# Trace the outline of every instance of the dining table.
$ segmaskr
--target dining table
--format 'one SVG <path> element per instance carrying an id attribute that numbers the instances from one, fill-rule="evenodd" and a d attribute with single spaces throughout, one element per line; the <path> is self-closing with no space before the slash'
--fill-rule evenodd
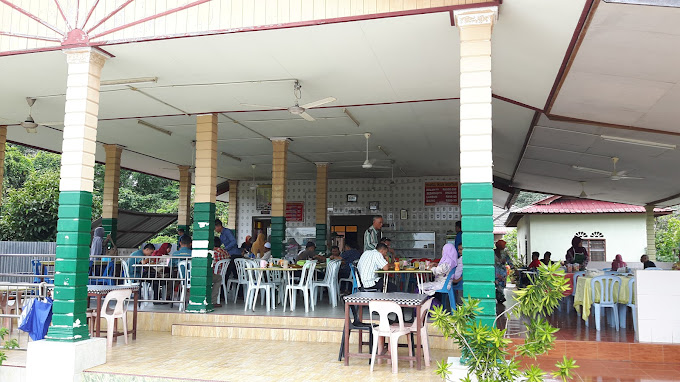
<path id="1" fill-rule="evenodd" d="M 388 301 L 397 303 L 402 308 L 415 308 L 415 317 L 421 317 L 421 311 L 424 304 L 431 297 L 425 294 L 402 293 L 358 292 L 344 297 L 345 305 L 345 317 L 343 333 L 345 346 L 344 347 L 344 358 L 345 366 L 348 366 L 350 357 L 365 358 L 371 358 L 371 354 L 361 353 L 361 346 L 358 353 L 350 353 L 349 338 L 350 310 L 353 305 L 361 308 L 358 309 L 359 319 L 362 320 L 363 306 L 368 306 L 371 301 Z M 416 331 L 415 335 L 416 343 L 416 352 L 415 356 L 406 356 L 398 355 L 400 360 L 416 361 L 417 370 L 421 370 L 423 357 L 422 350 L 422 340 L 421 336 L 422 326 L 422 320 L 416 319 Z M 390 355 L 377 355 L 377 358 L 384 359 L 389 359 Z M 362 330 L 359 328 L 359 338 L 362 338 Z"/>
<path id="2" fill-rule="evenodd" d="M 286 275 L 286 280 L 288 285 L 292 285 L 294 282 L 294 271 L 301 271 L 304 267 L 293 266 L 288 267 L 250 267 L 245 270 L 251 270 L 256 272 L 257 282 L 257 286 L 262 282 L 263 274 L 269 271 L 283 271 Z M 254 302 L 257 301 L 259 290 L 259 289 L 255 289 L 255 293 L 253 299 Z M 252 305 L 252 311 L 255 311 L 255 302 Z M 291 303 L 291 313 L 294 309 Z M 284 294 L 285 292 L 285 286 L 284 288 Z"/>
<path id="3" fill-rule="evenodd" d="M 595 284 L 595 298 L 593 299 L 592 287 L 591 282 L 594 277 L 585 275 L 577 278 L 574 296 L 574 302 L 573 304 L 576 311 L 581 314 L 582 319 L 587 322 L 590 315 L 590 310 L 593 303 L 600 303 L 601 286 L 600 282 Z M 629 296 L 629 281 L 634 278 L 632 275 L 624 274 L 618 275 L 614 274 L 621 279 L 621 283 L 614 289 L 613 294 L 614 301 L 621 304 L 629 304 L 631 296 Z"/>
<path id="4" fill-rule="evenodd" d="M 432 270 L 428 269 L 402 269 L 398 270 L 390 269 L 388 270 L 378 270 L 374 273 L 383 275 L 385 279 L 383 283 L 383 293 L 387 293 L 387 287 L 390 275 L 396 276 L 397 275 L 411 275 L 415 273 L 418 287 L 418 290 L 422 291 L 424 282 L 425 275 L 432 274 Z"/>
<path id="5" fill-rule="evenodd" d="M 133 293 L 133 318 L 132 339 L 135 340 L 137 332 L 137 318 L 139 295 L 140 288 L 138 284 L 132 284 L 130 285 L 88 285 L 88 308 L 90 300 L 89 297 L 95 297 L 96 301 L 95 319 L 94 336 L 99 337 L 101 333 L 100 323 L 101 325 L 102 296 L 103 298 L 110 292 L 115 290 L 130 289 Z M 115 332 L 114 337 L 123 334 L 121 333 Z"/>

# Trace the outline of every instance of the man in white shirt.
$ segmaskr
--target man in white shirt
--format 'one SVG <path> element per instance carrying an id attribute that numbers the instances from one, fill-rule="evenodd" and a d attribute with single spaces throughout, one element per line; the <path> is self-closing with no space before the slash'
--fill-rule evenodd
<path id="1" fill-rule="evenodd" d="M 384 278 L 377 275 L 374 271 L 381 270 L 389 270 L 389 264 L 386 258 L 388 251 L 387 246 L 383 243 L 378 243 L 375 250 L 368 250 L 362 254 L 357 266 L 359 275 L 363 285 L 366 288 L 374 288 L 381 292 L 384 284 Z M 388 293 L 396 290 L 396 285 L 392 283 L 388 283 L 387 288 Z"/>

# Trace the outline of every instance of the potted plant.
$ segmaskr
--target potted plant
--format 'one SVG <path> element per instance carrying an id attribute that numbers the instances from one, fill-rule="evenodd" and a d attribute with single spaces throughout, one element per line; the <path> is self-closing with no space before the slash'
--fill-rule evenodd
<path id="1" fill-rule="evenodd" d="M 454 311 L 450 313 L 441 307 L 436 307 L 431 314 L 433 325 L 441 331 L 446 338 L 454 341 L 461 350 L 460 363 L 466 367 L 466 375 L 459 379 L 466 382 L 472 381 L 487 382 L 541 381 L 548 374 L 533 364 L 523 368 L 520 363 L 520 358 L 528 358 L 535 359 L 553 348 L 555 340 L 555 334 L 559 329 L 552 327 L 545 318 L 554 312 L 568 287 L 562 271 L 558 271 L 560 264 L 541 265 L 531 285 L 515 292 L 515 304 L 497 316 L 492 327 L 475 321 L 480 311 L 478 299 L 468 299 Z M 512 340 L 507 336 L 519 333 L 508 333 L 506 329 L 498 329 L 495 324 L 498 319 L 509 314 L 524 319 L 526 342 L 511 349 Z M 562 361 L 556 363 L 557 370 L 552 373 L 554 377 L 566 381 L 573 378 L 572 370 L 578 367 L 573 360 L 565 356 Z M 445 379 L 451 375 L 450 367 L 456 366 L 444 360 L 439 362 L 436 373 Z"/>

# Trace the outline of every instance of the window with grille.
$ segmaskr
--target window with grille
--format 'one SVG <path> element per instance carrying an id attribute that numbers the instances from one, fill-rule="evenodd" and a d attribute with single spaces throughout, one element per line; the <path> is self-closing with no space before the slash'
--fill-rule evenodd
<path id="1" fill-rule="evenodd" d="M 590 261 L 599 261 L 603 262 L 606 261 L 606 240 L 603 238 L 591 238 L 585 239 L 584 237 L 582 246 L 587 250 L 590 257 Z"/>

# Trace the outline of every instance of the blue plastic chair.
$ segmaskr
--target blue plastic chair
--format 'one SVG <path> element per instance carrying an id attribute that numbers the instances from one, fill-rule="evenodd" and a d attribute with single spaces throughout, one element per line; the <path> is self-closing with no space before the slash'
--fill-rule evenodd
<path id="1" fill-rule="evenodd" d="M 99 279 L 90 279 L 89 285 L 114 285 L 114 280 L 110 278 L 101 278 Z M 114 269 L 115 265 L 115 261 L 109 261 L 102 275 L 99 276 L 108 277 L 113 277 Z"/>
<path id="2" fill-rule="evenodd" d="M 356 269 L 353 263 L 350 263 L 350 273 L 352 281 L 352 294 L 357 293 L 358 291 L 358 285 L 357 280 L 355 275 L 356 271 Z"/>
<path id="3" fill-rule="evenodd" d="M 462 286 L 463 282 L 459 282 L 460 286 L 456 285 L 456 289 L 454 289 L 454 286 L 449 284 L 455 272 L 456 268 L 455 266 L 454 268 L 450 270 L 442 289 L 435 291 L 438 293 L 440 293 L 448 297 L 449 304 L 450 308 L 450 311 L 456 310 L 456 305 L 455 290 L 462 290 Z"/>
<path id="4" fill-rule="evenodd" d="M 591 281 L 591 289 L 594 311 L 594 315 L 596 326 L 596 330 L 600 331 L 601 310 L 608 308 L 611 308 L 613 312 L 613 322 L 610 322 L 610 325 L 615 327 L 618 332 L 619 328 L 619 319 L 617 301 L 614 300 L 614 291 L 619 289 L 622 281 L 619 277 L 606 275 L 594 277 Z M 596 291 L 596 284 L 600 284 L 600 297 L 599 302 L 595 303 Z"/>

